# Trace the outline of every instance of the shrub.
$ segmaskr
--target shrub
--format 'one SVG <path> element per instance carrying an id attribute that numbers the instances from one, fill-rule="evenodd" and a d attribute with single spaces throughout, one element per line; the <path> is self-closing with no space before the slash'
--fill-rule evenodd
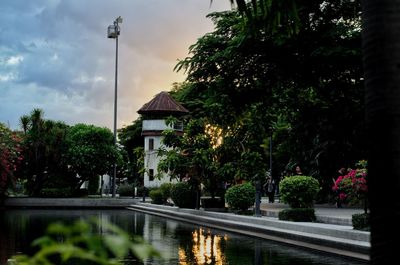
<path id="1" fill-rule="evenodd" d="M 190 185 L 186 182 L 180 182 L 173 185 L 171 191 L 171 197 L 174 202 L 174 204 L 181 208 L 194 208 L 196 199 L 195 197 L 195 193 L 191 191 Z"/>
<path id="2" fill-rule="evenodd" d="M 94 177 L 93 177 L 89 179 L 88 190 L 90 195 L 95 195 L 99 193 L 99 189 L 100 179 L 96 176 Z"/>
<path id="3" fill-rule="evenodd" d="M 72 197 L 72 193 L 70 188 L 42 188 L 39 194 L 40 197 L 47 198 L 63 198 Z"/>
<path id="4" fill-rule="evenodd" d="M 223 199 L 219 198 L 202 198 L 201 200 L 201 204 L 203 208 L 225 208 L 225 203 Z"/>
<path id="5" fill-rule="evenodd" d="M 235 210 L 239 210 L 243 211 L 246 210 L 254 204 L 256 191 L 254 186 L 250 183 L 247 183 L 243 184 L 235 185 L 227 190 L 225 196 L 226 202 L 227 202 L 230 209 Z"/>
<path id="6" fill-rule="evenodd" d="M 152 189 L 149 193 L 150 198 L 152 199 L 152 203 L 155 204 L 163 204 L 164 200 L 163 202 L 163 195 L 161 190 L 159 189 Z"/>
<path id="7" fill-rule="evenodd" d="M 285 209 L 279 212 L 279 220 L 293 221 L 296 222 L 312 222 L 316 220 L 315 212 L 313 208 L 293 208 L 289 209 Z"/>
<path id="8" fill-rule="evenodd" d="M 143 193 L 145 197 L 146 195 L 146 197 L 149 196 L 149 189 L 143 186 L 141 186 L 137 188 L 137 196 L 139 197 L 143 197 Z"/>
<path id="9" fill-rule="evenodd" d="M 78 189 L 73 192 L 73 196 L 76 197 L 87 197 L 89 195 L 88 190 L 89 189 L 82 188 L 80 189 Z"/>
<path id="10" fill-rule="evenodd" d="M 358 214 L 353 214 L 352 217 L 352 224 L 354 229 L 359 230 L 369 231 L 370 229 L 370 217 L 369 213 L 362 213 Z"/>
<path id="11" fill-rule="evenodd" d="M 169 197 L 170 198 L 171 196 L 171 191 L 173 184 L 171 183 L 163 183 L 159 188 L 162 194 L 163 202 L 164 203 L 166 203 Z"/>
<path id="12" fill-rule="evenodd" d="M 307 176 L 291 176 L 283 179 L 280 183 L 280 197 L 283 202 L 289 204 L 290 207 L 295 208 L 312 208 L 315 199 L 317 194 L 320 189 L 319 184 L 317 180 L 311 177 Z"/>
<path id="13" fill-rule="evenodd" d="M 336 194 L 341 202 L 348 203 L 351 205 L 357 205 L 361 203 L 365 202 L 366 196 L 368 190 L 367 181 L 367 161 L 361 159 L 356 165 L 356 169 L 347 168 L 347 174 L 344 174 L 336 179 L 332 187 L 332 189 Z"/>
<path id="14" fill-rule="evenodd" d="M 134 195 L 134 188 L 131 184 L 127 183 L 122 183 L 124 184 L 119 185 L 118 190 L 118 194 L 121 196 L 130 196 L 130 197 Z"/>

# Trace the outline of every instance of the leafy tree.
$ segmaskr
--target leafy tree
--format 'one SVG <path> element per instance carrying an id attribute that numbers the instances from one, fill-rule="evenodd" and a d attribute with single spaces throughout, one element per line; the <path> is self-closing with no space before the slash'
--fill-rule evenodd
<path id="1" fill-rule="evenodd" d="M 118 134 L 119 142 L 122 146 L 127 155 L 127 163 L 125 163 L 126 175 L 129 183 L 143 183 L 144 163 L 143 138 L 141 134 L 142 130 L 142 120 L 143 119 L 139 118 L 130 125 L 123 128 L 119 129 Z"/>
<path id="2" fill-rule="evenodd" d="M 188 109 L 194 108 L 200 114 L 195 114 L 207 119 L 210 124 L 221 128 L 223 141 L 237 144 L 226 145 L 226 151 L 231 145 L 233 150 L 243 147 L 240 152 L 232 152 L 235 161 L 225 161 L 231 163 L 226 168 L 233 169 L 244 152 L 259 152 L 259 167 L 266 169 L 269 156 L 266 151 L 266 144 L 271 135 L 275 147 L 274 157 L 282 160 L 277 161 L 275 169 L 279 172 L 289 169 L 290 164 L 301 163 L 305 171 L 318 178 L 328 191 L 332 177 L 340 166 L 350 164 L 365 156 L 364 139 L 363 85 L 360 40 L 360 5 L 358 1 L 351 2 L 341 1 L 311 1 L 302 3 L 294 15 L 281 16 L 287 25 L 277 30 L 259 25 L 253 20 L 255 27 L 251 30 L 245 27 L 249 21 L 243 21 L 236 11 L 210 14 L 216 26 L 215 31 L 204 36 L 195 44 L 190 47 L 191 56 L 179 62 L 176 69 L 188 71 L 187 82 L 174 92 Z M 277 1 L 270 1 L 272 6 L 267 11 L 274 17 L 274 9 L 285 12 L 285 5 L 279 5 Z M 251 9 L 251 5 L 247 6 L 253 14 L 261 14 L 261 1 L 251 1 L 258 4 L 257 11 Z M 298 25 L 288 34 L 291 23 L 296 20 Z"/>
<path id="3" fill-rule="evenodd" d="M 114 144 L 112 132 L 106 128 L 97 127 L 93 125 L 78 124 L 69 128 L 67 136 L 68 150 L 66 158 L 73 172 L 79 175 L 79 180 L 78 187 L 85 181 L 91 180 L 94 181 L 98 176 L 109 173 L 111 168 L 120 158 L 120 154 Z"/>
<path id="4" fill-rule="evenodd" d="M 214 164 L 215 154 L 210 137 L 205 131 L 205 125 L 204 120 L 196 119 L 191 119 L 185 128 L 184 135 L 182 136 L 177 135 L 174 130 L 167 130 L 162 133 L 164 137 L 163 142 L 166 147 L 159 150 L 159 155 L 161 159 L 158 167 L 161 172 L 168 172 L 171 176 L 180 180 L 184 179 L 188 181 L 194 191 L 199 192 L 201 183 L 204 183 L 214 197 L 216 189 L 215 162 Z"/>
<path id="5" fill-rule="evenodd" d="M 30 114 L 22 116 L 20 120 L 23 131 L 24 161 L 22 169 L 22 174 L 26 176 L 27 180 L 27 190 L 30 195 L 38 195 L 43 187 L 60 187 L 71 186 L 73 181 L 64 158 L 66 150 L 66 134 L 68 126 L 65 123 L 51 120 L 45 120 L 43 111 L 40 109 L 34 109 Z"/>
<path id="6" fill-rule="evenodd" d="M 22 155 L 21 138 L 17 134 L 13 132 L 0 122 L 0 198 L 6 195 L 7 188 L 14 183 L 15 172 L 20 163 L 23 158 Z"/>

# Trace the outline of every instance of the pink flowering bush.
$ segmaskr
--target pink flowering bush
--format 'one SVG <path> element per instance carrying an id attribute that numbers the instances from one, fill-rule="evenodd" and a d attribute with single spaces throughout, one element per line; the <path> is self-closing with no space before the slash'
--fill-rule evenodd
<path id="1" fill-rule="evenodd" d="M 16 170 L 22 159 L 21 152 L 21 148 L 20 144 L 21 140 L 18 136 L 7 128 L 7 127 L 0 123 L 0 197 L 4 196 L 8 187 L 14 182 L 14 173 Z"/>
<path id="2" fill-rule="evenodd" d="M 366 196 L 368 189 L 367 182 L 366 177 L 367 179 L 367 171 L 366 167 L 368 161 L 362 160 L 356 164 L 356 169 L 349 168 L 346 175 L 340 176 L 335 180 L 333 185 L 332 190 L 335 191 L 340 200 L 340 201 L 354 205 L 362 203 Z"/>

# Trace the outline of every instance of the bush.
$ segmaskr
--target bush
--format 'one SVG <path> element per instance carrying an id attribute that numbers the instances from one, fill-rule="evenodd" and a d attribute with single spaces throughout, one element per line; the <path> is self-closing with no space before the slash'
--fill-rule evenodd
<path id="1" fill-rule="evenodd" d="M 173 184 L 171 183 L 163 183 L 159 188 L 162 194 L 163 199 L 163 203 L 166 203 L 169 197 L 170 198 L 171 196 L 171 191 Z"/>
<path id="2" fill-rule="evenodd" d="M 244 211 L 246 210 L 254 204 L 256 191 L 254 186 L 250 183 L 247 183 L 243 184 L 235 185 L 227 190 L 225 196 L 226 202 L 227 202 L 230 209 L 235 210 L 239 210 Z"/>
<path id="3" fill-rule="evenodd" d="M 319 184 L 317 180 L 311 177 L 307 176 L 291 176 L 283 179 L 280 183 L 280 199 L 285 203 L 289 204 L 290 207 L 295 208 L 312 208 L 313 206 L 314 200 L 316 196 L 320 189 Z"/>
<path id="4" fill-rule="evenodd" d="M 296 222 L 314 222 L 316 219 L 315 212 L 313 208 L 293 208 L 289 209 L 285 209 L 279 212 L 279 220 L 293 221 Z"/>
<path id="5" fill-rule="evenodd" d="M 164 203 L 163 199 L 163 195 L 161 190 L 159 189 L 152 189 L 149 193 L 150 198 L 152 199 L 152 203 L 155 204 L 162 204 Z"/>
<path id="6" fill-rule="evenodd" d="M 171 191 L 171 197 L 174 202 L 174 204 L 181 208 L 195 208 L 195 201 L 196 203 L 195 193 L 191 191 L 190 185 L 186 182 L 180 182 L 173 185 Z"/>
<path id="7" fill-rule="evenodd" d="M 118 190 L 118 194 L 121 196 L 130 196 L 130 197 L 134 196 L 134 188 L 131 184 L 127 183 L 122 183 L 124 184 L 119 185 Z"/>
<path id="8" fill-rule="evenodd" d="M 99 177 L 96 176 L 89 179 L 88 190 L 90 195 L 95 195 L 99 194 L 99 189 L 100 181 Z"/>
<path id="9" fill-rule="evenodd" d="M 88 190 L 89 189 L 81 188 L 83 189 L 78 189 L 73 192 L 73 196 L 76 197 L 87 197 L 89 195 Z"/>
<path id="10" fill-rule="evenodd" d="M 354 229 L 359 230 L 369 231 L 370 229 L 370 214 L 368 213 L 362 213 L 358 214 L 353 214 L 352 217 L 352 224 Z"/>
<path id="11" fill-rule="evenodd" d="M 202 198 L 201 200 L 201 204 L 204 209 L 209 208 L 225 208 L 225 203 L 223 199 L 219 198 Z"/>
<path id="12" fill-rule="evenodd" d="M 42 188 L 39 194 L 40 197 L 47 198 L 65 198 L 72 197 L 72 192 L 70 188 Z"/>
<path id="13" fill-rule="evenodd" d="M 149 196 L 149 189 L 143 186 L 141 186 L 137 188 L 137 196 L 139 197 L 143 197 L 143 193 L 145 197 L 146 195 L 146 197 Z"/>

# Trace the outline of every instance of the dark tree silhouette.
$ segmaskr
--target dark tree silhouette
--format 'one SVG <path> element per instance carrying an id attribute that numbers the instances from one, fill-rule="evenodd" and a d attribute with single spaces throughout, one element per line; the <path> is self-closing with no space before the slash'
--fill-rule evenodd
<path id="1" fill-rule="evenodd" d="M 371 264 L 393 264 L 393 261 L 398 259 L 397 249 L 400 229 L 398 222 L 400 215 L 400 172 L 399 168 L 400 164 L 400 0 L 363 0 L 362 4 L 363 12 L 363 57 L 365 77 L 366 101 L 366 117 L 368 137 L 369 156 L 368 160 L 369 180 L 369 197 L 371 213 Z"/>

